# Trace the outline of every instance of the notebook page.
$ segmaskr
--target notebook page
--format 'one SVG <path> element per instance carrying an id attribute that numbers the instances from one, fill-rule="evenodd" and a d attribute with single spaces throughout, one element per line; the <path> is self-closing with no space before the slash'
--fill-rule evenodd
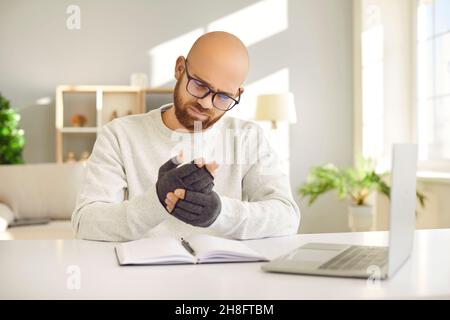
<path id="1" fill-rule="evenodd" d="M 194 250 L 199 261 L 202 262 L 216 262 L 249 261 L 267 260 L 266 258 L 243 243 L 239 241 L 207 235 L 192 235 L 186 239 Z"/>
<path id="2" fill-rule="evenodd" d="M 174 237 L 168 236 L 164 236 L 162 237 L 156 237 L 137 240 L 120 244 L 116 248 L 117 255 L 121 264 L 163 264 L 186 263 L 195 263 L 196 259 L 191 255 L 187 251 L 181 244 L 180 240 Z"/>

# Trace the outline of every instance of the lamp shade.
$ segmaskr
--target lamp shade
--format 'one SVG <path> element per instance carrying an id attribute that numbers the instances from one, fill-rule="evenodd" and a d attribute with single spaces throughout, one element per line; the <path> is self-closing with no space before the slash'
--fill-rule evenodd
<path id="1" fill-rule="evenodd" d="M 257 104 L 256 111 L 255 120 L 262 121 L 271 121 L 273 122 L 286 121 L 290 123 L 296 123 L 296 113 L 293 94 L 289 92 L 290 93 L 269 94 L 259 95 L 257 98 Z"/>

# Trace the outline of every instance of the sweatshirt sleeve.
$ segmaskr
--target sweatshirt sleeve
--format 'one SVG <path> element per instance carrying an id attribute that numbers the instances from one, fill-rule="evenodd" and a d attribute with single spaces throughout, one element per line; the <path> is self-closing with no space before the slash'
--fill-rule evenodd
<path id="1" fill-rule="evenodd" d="M 281 169 L 278 158 L 265 138 L 262 129 L 254 129 L 255 135 L 248 138 L 244 147 L 248 150 L 250 155 L 254 154 L 258 156 L 243 178 L 242 185 L 242 200 L 221 196 L 222 207 L 220 215 L 213 224 L 209 227 L 222 235 L 238 239 L 250 239 L 290 235 L 298 232 L 300 221 L 300 211 L 292 196 L 289 178 Z"/>
<path id="2" fill-rule="evenodd" d="M 95 143 L 92 153 L 87 162 L 83 184 L 78 195 L 75 209 L 72 215 L 72 226 L 76 237 L 81 239 L 111 241 L 124 241 L 138 239 L 147 231 L 164 220 L 165 212 L 157 197 L 155 184 L 153 185 L 141 195 L 134 197 L 130 200 L 126 199 L 125 194 L 128 186 L 125 171 L 122 160 L 119 141 L 108 124 L 104 126 Z"/>

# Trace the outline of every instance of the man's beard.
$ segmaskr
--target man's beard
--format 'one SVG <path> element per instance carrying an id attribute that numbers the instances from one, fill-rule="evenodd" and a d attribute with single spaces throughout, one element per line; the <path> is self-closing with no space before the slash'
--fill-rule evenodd
<path id="1" fill-rule="evenodd" d="M 180 96 L 179 92 L 180 88 L 180 80 L 176 84 L 174 92 L 174 102 L 175 114 L 179 123 L 188 130 L 192 131 L 200 129 L 204 130 L 210 127 L 218 121 L 224 114 L 214 118 L 214 111 L 211 109 L 205 109 L 199 104 L 195 102 L 184 102 Z M 202 121 L 193 117 L 188 113 L 187 108 L 190 107 L 195 109 L 199 112 L 207 116 L 209 119 Z"/>

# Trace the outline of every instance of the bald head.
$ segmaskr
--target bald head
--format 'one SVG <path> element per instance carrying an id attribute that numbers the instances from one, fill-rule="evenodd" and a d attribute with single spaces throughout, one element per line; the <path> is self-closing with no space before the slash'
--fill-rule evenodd
<path id="1" fill-rule="evenodd" d="M 188 54 L 187 59 L 192 68 L 198 69 L 199 72 L 203 72 L 205 77 L 209 77 L 212 83 L 216 82 L 222 83 L 229 82 L 229 85 L 240 86 L 244 82 L 248 72 L 249 66 L 249 59 L 247 49 L 240 39 L 229 33 L 221 31 L 217 31 L 204 34 L 196 40 Z M 219 77 L 223 79 L 214 79 Z M 218 88 L 222 90 L 226 88 Z"/>

